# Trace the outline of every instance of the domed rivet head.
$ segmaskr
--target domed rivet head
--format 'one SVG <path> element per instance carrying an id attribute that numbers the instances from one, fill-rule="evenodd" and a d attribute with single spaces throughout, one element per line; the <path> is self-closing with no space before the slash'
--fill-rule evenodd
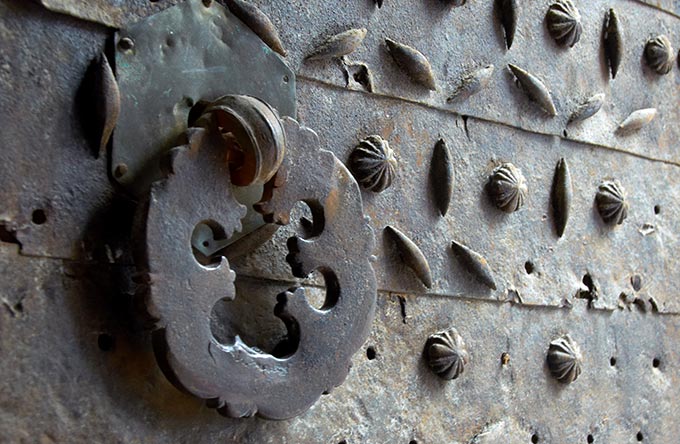
<path id="1" fill-rule="evenodd" d="M 547 361 L 550 372 L 559 382 L 567 384 L 574 382 L 578 378 L 582 371 L 582 357 L 578 346 L 568 334 L 554 340 L 550 343 L 547 355 Z"/>
<path id="2" fill-rule="evenodd" d="M 397 173 L 397 169 L 398 163 L 395 155 L 388 142 L 378 135 L 372 135 L 361 141 L 351 154 L 349 159 L 348 166 L 357 181 L 365 188 L 373 192 L 380 193 L 390 187 Z"/>
<path id="3" fill-rule="evenodd" d="M 425 355 L 428 365 L 433 372 L 443 379 L 448 380 L 452 380 L 457 378 L 463 373 L 465 365 L 469 362 L 469 355 L 462 337 L 459 334 L 455 328 L 450 329 L 433 334 L 427 340 L 425 348 Z"/>
<path id="4" fill-rule="evenodd" d="M 489 178 L 487 186 L 487 192 L 491 200 L 497 208 L 505 212 L 510 213 L 517 211 L 523 206 L 528 192 L 526 181 L 520 169 L 516 167 L 511 163 L 505 163 L 495 168 Z"/>
<path id="5" fill-rule="evenodd" d="M 626 194 L 624 189 L 616 180 L 605 180 L 599 186 L 596 195 L 596 204 L 598 212 L 604 222 L 608 225 L 620 225 L 627 218 L 629 205 L 626 198 Z"/>

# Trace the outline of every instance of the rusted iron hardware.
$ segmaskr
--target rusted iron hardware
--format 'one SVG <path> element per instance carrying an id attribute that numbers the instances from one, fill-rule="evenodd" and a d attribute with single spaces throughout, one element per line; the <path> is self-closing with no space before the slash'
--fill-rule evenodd
<path id="1" fill-rule="evenodd" d="M 322 394 L 341 384 L 347 375 L 352 355 L 362 345 L 370 331 L 376 300 L 376 281 L 369 259 L 375 244 L 373 232 L 363 214 L 360 188 L 347 169 L 332 153 L 319 149 L 318 135 L 289 118 L 279 119 L 267 104 L 251 97 L 226 96 L 211 104 L 186 134 L 187 143 L 170 151 L 166 178 L 155 183 L 140 216 L 141 262 L 148 277 L 148 310 L 157 320 L 153 343 L 158 361 L 168 378 L 187 391 L 208 401 L 223 414 L 233 417 L 261 416 L 273 419 L 284 419 L 303 413 Z M 285 324 L 289 333 L 272 356 L 246 344 L 237 336 L 227 343 L 217 341 L 210 329 L 211 310 L 220 300 L 235 298 L 234 275 L 225 256 L 209 256 L 210 241 L 218 242 L 239 230 L 247 209 L 234 198 L 232 184 L 248 185 L 265 182 L 264 200 L 255 206 L 270 223 L 287 224 L 295 202 L 304 201 L 312 210 L 313 224 L 306 237 L 296 236 L 289 239 L 287 260 L 295 276 L 303 278 L 316 269 L 324 276 L 327 290 L 324 306 L 315 310 L 306 299 L 304 288 L 295 288 L 278 295 L 275 313 Z M 345 260 L 351 251 L 352 261 Z"/>
<path id="2" fill-rule="evenodd" d="M 375 274 L 369 260 L 375 246 L 374 233 L 364 215 L 360 187 L 345 166 L 329 151 L 321 150 L 318 135 L 288 116 L 295 115 L 295 76 L 275 52 L 225 8 L 214 2 L 189 0 L 120 31 L 116 37 L 116 80 L 109 67 L 111 87 L 102 91 L 112 103 L 101 145 L 106 146 L 112 128 L 111 178 L 141 201 L 134 227 L 137 248 L 135 262 L 141 276 L 139 292 L 145 296 L 146 308 L 154 320 L 154 350 L 160 367 L 173 384 L 202 399 L 228 417 L 247 417 L 257 414 L 268 419 L 286 419 L 303 413 L 324 393 L 341 384 L 348 374 L 351 357 L 369 335 L 377 298 Z M 274 313 L 284 324 L 288 333 L 269 354 L 246 342 L 236 333 L 226 338 L 212 333 L 212 322 L 230 322 L 212 313 L 215 306 L 237 297 L 230 261 L 269 241 L 278 226 L 289 223 L 291 210 L 301 200 L 311 209 L 312 221 L 303 234 L 289 238 L 287 260 L 295 277 L 303 279 L 316 270 L 324 277 L 326 289 L 325 303 L 318 310 L 308 301 L 305 288 L 293 288 L 278 295 Z"/>

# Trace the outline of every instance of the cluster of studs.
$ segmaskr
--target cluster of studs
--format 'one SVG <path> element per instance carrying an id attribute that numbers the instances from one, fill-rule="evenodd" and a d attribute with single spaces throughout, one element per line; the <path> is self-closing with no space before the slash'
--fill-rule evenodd
<path id="1" fill-rule="evenodd" d="M 368 190 L 379 193 L 389 188 L 397 176 L 398 161 L 389 143 L 380 136 L 372 135 L 359 143 L 350 155 L 348 167 L 359 183 Z M 486 182 L 486 192 L 490 201 L 497 209 L 506 213 L 514 213 L 524 206 L 529 191 L 526 180 L 521 170 L 511 163 L 503 163 L 494 168 Z M 452 197 L 455 178 L 452 156 L 444 140 L 440 139 L 435 143 L 430 171 L 434 204 L 442 217 L 446 215 Z M 563 157 L 556 165 L 550 199 L 555 231 L 558 237 L 563 236 L 570 217 L 573 194 L 573 185 L 567 161 Z M 602 221 L 609 226 L 621 225 L 627 217 L 629 205 L 624 188 L 617 180 L 606 179 L 601 182 L 596 191 L 594 201 Z M 431 288 L 433 281 L 429 264 L 420 248 L 405 234 L 394 227 L 388 226 L 384 232 L 392 238 L 403 263 L 409 267 L 427 288 Z M 481 283 L 492 290 L 497 288 L 491 267 L 483 256 L 455 240 L 450 244 L 454 254 L 462 266 Z"/>
<path id="2" fill-rule="evenodd" d="M 470 359 L 470 355 L 463 339 L 455 328 L 451 328 L 430 335 L 425 344 L 424 357 L 430 369 L 437 375 L 445 380 L 453 380 L 458 378 L 463 372 Z M 546 355 L 546 363 L 551 374 L 559 383 L 569 384 L 575 382 L 582 372 L 583 359 L 579 347 L 568 333 L 550 342 Z M 504 353 L 500 361 L 503 366 L 508 365 L 510 358 L 508 354 Z"/>
<path id="3" fill-rule="evenodd" d="M 327 39 L 307 56 L 307 60 L 339 58 L 346 68 L 359 67 L 355 79 L 371 93 L 374 89 L 372 77 L 366 64 L 349 62 L 344 58 L 359 47 L 368 32 L 365 28 L 348 30 Z M 572 0 L 555 0 L 548 8 L 545 21 L 549 34 L 559 46 L 572 48 L 580 41 L 583 31 L 580 13 Z M 431 65 L 426 57 L 418 50 L 388 37 L 385 41 L 386 48 L 396 64 L 416 83 L 430 90 L 437 90 L 437 81 Z M 539 77 L 516 65 L 509 63 L 508 68 L 514 76 L 517 84 L 527 97 L 551 117 L 557 116 L 558 112 L 549 89 Z M 623 57 L 624 43 L 620 20 L 614 9 L 609 9 L 605 15 L 603 33 L 603 51 L 612 79 L 617 77 Z M 660 35 L 648 40 L 644 48 L 644 59 L 649 69 L 660 75 L 669 74 L 676 60 L 674 50 L 667 36 Z M 484 89 L 490 82 L 495 70 L 493 64 L 464 73 L 457 87 L 447 99 L 448 103 L 462 101 Z M 509 51 L 514 41 L 518 22 L 518 6 L 516 0 L 495 0 L 494 9 L 505 34 L 505 45 Z M 656 108 L 644 108 L 632 112 L 616 129 L 617 134 L 624 135 L 642 128 L 656 116 Z M 600 110 L 606 100 L 604 94 L 599 93 L 594 95 L 571 111 L 567 124 L 572 124 L 590 118 Z M 449 2 L 453 6 L 464 6 L 466 1 Z M 376 4 L 382 8 L 382 0 Z M 347 82 L 350 75 L 346 72 Z"/>

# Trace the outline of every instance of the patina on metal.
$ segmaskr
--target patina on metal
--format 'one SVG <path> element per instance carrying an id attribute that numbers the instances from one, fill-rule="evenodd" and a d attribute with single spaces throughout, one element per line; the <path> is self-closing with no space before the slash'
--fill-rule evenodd
<path id="1" fill-rule="evenodd" d="M 162 177 L 159 161 L 186 129 L 192 108 L 201 101 L 211 101 L 226 94 L 250 95 L 265 101 L 278 111 L 281 116 L 296 116 L 295 76 L 278 55 L 262 42 L 258 36 L 216 1 L 207 5 L 200 0 L 188 0 L 183 3 L 123 29 L 117 33 L 116 72 L 121 95 L 121 110 L 113 141 L 111 160 L 111 170 L 116 181 L 134 194 L 143 195 L 148 189 L 149 184 Z M 116 175 L 116 168 L 121 165 L 127 166 L 126 174 Z"/>
<path id="2" fill-rule="evenodd" d="M 421 443 L 674 442 L 678 434 L 678 306 L 676 271 L 678 240 L 678 125 L 677 64 L 667 76 L 658 76 L 644 66 L 643 51 L 646 40 L 663 31 L 676 47 L 678 18 L 671 0 L 577 2 L 585 29 L 573 50 L 557 48 L 545 26 L 547 2 L 520 2 L 515 12 L 518 26 L 511 52 L 506 51 L 499 24 L 493 21 L 491 2 L 467 2 L 465 7 L 451 8 L 438 1 L 389 0 L 380 10 L 370 0 L 343 7 L 327 0 L 291 1 L 252 0 L 279 28 L 292 71 L 297 71 L 298 120 L 323 132 L 317 143 L 343 161 L 366 134 L 377 134 L 399 147 L 400 177 L 385 194 L 364 192 L 364 209 L 374 229 L 395 225 L 415 239 L 430 265 L 434 285 L 427 293 L 384 244 L 373 251 L 379 293 L 375 322 L 364 352 L 353 355 L 351 376 L 305 414 L 285 422 L 224 419 L 168 384 L 149 351 L 148 331 L 130 315 L 131 298 L 128 213 L 134 205 L 107 176 L 106 157 L 94 158 L 74 112 L 73 97 L 90 61 L 101 53 L 110 29 L 50 12 L 36 2 L 0 0 L 0 114 L 6 123 L 0 135 L 0 175 L 7 184 L 0 189 L 0 269 L 5 277 L 0 302 L 1 437 L 9 442 L 238 442 Z M 284 324 L 272 314 L 276 295 L 299 283 L 285 261 L 287 241 L 300 217 L 292 213 L 290 227 L 282 227 L 268 244 L 232 261 L 229 248 L 207 252 L 206 267 L 214 267 L 213 256 L 228 254 L 238 296 L 219 315 L 246 299 L 254 323 L 237 332 L 245 344 L 275 356 L 285 348 L 274 347 L 288 334 Z M 370 31 L 352 56 L 371 68 L 375 94 L 348 83 L 334 62 L 304 63 L 311 39 L 362 26 Z M 547 84 L 559 116 L 552 119 L 516 91 L 509 72 L 497 68 L 486 87 L 467 99 L 447 104 L 446 98 L 464 75 L 479 66 L 503 66 L 510 61 L 528 70 Z M 434 331 L 454 324 L 475 356 L 462 377 L 450 384 L 433 375 L 422 356 L 424 339 Z M 483 193 L 483 184 L 496 165 L 509 160 L 522 168 L 531 194 L 523 210 L 509 216 L 495 209 Z M 455 147 L 456 190 L 445 218 L 430 201 L 427 172 L 433 141 L 441 137 Z M 385 35 L 409 43 L 425 53 L 442 88 L 432 93 L 407 79 L 383 48 Z M 567 331 L 580 346 L 585 369 L 574 384 L 561 385 L 551 375 L 546 355 L 549 343 Z M 627 221 L 613 229 L 604 226 L 594 197 L 600 180 L 611 175 L 625 185 L 630 212 Z M 568 158 L 573 190 L 569 222 L 563 237 L 557 238 L 551 217 L 550 191 L 557 162 Z M 475 264 L 458 262 L 450 240 L 462 240 L 489 261 L 497 289 L 491 292 L 465 275 Z M 630 112 L 647 107 L 659 109 L 656 119 L 625 136 L 614 130 Z M 613 5 L 617 11 L 618 54 L 602 47 L 602 19 Z M 606 93 L 606 102 L 595 115 L 567 127 L 572 112 L 590 96 Z M 119 9 L 141 16 L 172 1 L 128 0 Z M 303 283 L 314 307 L 322 307 L 326 291 L 314 276 Z M 619 74 L 612 80 L 605 51 L 618 56 Z M 311 236 L 315 224 L 302 222 L 303 237 Z M 222 238 L 205 223 L 208 242 Z M 230 343 L 230 336 L 213 333 L 220 343 Z"/>
<path id="3" fill-rule="evenodd" d="M 270 104 L 281 116 L 296 116 L 295 76 L 278 55 L 262 42 L 259 37 L 225 8 L 216 2 L 209 3 L 198 0 L 188 0 L 183 3 L 121 30 L 117 35 L 116 56 L 117 78 L 121 94 L 120 116 L 114 133 L 110 167 L 113 178 L 128 191 L 137 196 L 145 196 L 151 183 L 163 176 L 161 162 L 168 150 L 177 144 L 177 140 L 186 129 L 193 115 L 202 112 L 205 101 L 212 101 L 225 94 L 234 93 L 256 97 Z M 268 226 L 251 207 L 262 195 L 262 184 L 245 185 L 237 179 L 234 195 L 249 208 L 240 230 L 230 237 L 228 243 L 243 242 L 249 250 L 261 244 L 275 231 L 275 227 Z M 256 231 L 259 242 L 244 238 Z M 234 248 L 231 253 L 235 255 L 239 248 Z"/>
<path id="4" fill-rule="evenodd" d="M 288 117 L 281 120 L 261 101 L 249 97 L 227 96 L 207 106 L 205 112 L 188 131 L 186 144 L 171 150 L 167 178 L 153 184 L 147 204 L 141 206 L 139 239 L 141 247 L 138 263 L 148 282 L 148 310 L 155 319 L 154 348 L 159 363 L 169 379 L 185 390 L 207 401 L 222 414 L 233 417 L 248 417 L 255 414 L 272 419 L 285 419 L 301 414 L 321 396 L 343 382 L 348 372 L 352 355 L 362 345 L 370 331 L 376 300 L 375 276 L 368 259 L 375 243 L 373 232 L 364 218 L 358 185 L 344 166 L 329 152 L 319 150 L 317 135 Z M 294 288 L 279 294 L 274 313 L 287 327 L 287 338 L 270 354 L 244 342 L 238 335 L 221 342 L 212 334 L 210 320 L 213 307 L 222 299 L 235 299 L 234 274 L 226 257 L 205 254 L 195 243 L 200 242 L 208 249 L 211 241 L 228 238 L 239 229 L 247 208 L 235 199 L 231 184 L 246 185 L 267 182 L 269 188 L 257 208 L 277 223 L 285 223 L 295 203 L 301 200 L 311 207 L 314 218 L 312 231 L 307 238 L 296 236 L 288 239 L 288 260 L 295 276 L 304 277 L 319 269 L 327 286 L 325 301 L 320 309 L 313 308 L 307 300 L 305 288 Z M 352 261 L 346 261 L 344 254 L 352 250 Z M 194 247 L 189 249 L 187 239 L 194 239 Z M 235 149 L 244 154 L 235 159 Z M 317 173 L 308 174 L 311 165 Z M 289 179 L 272 178 L 275 174 Z"/>

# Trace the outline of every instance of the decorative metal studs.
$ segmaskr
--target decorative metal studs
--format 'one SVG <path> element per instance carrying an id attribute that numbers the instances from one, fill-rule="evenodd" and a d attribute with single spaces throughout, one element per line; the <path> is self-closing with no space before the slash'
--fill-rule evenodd
<path id="1" fill-rule="evenodd" d="M 579 12 L 571 0 L 556 0 L 549 8 L 546 17 L 547 26 L 550 34 L 558 44 L 565 46 L 573 47 L 580 39 L 582 32 L 581 17 Z"/>
<path id="2" fill-rule="evenodd" d="M 675 62 L 675 54 L 670 41 L 666 35 L 660 35 L 647 41 L 644 52 L 645 61 L 649 67 L 659 75 L 666 75 L 671 71 Z"/>
<path id="3" fill-rule="evenodd" d="M 330 37 L 312 51 L 306 58 L 306 60 L 320 60 L 338 58 L 349 54 L 355 51 L 362 43 L 367 33 L 364 27 L 359 29 L 351 29 Z"/>
<path id="4" fill-rule="evenodd" d="M 464 245 L 455 241 L 452 241 L 452 248 L 455 255 L 459 261 L 469 273 L 473 275 L 480 282 L 492 290 L 496 290 L 497 288 L 492 271 L 487 261 L 483 256 Z"/>
<path id="5" fill-rule="evenodd" d="M 440 139 L 435 145 L 432 158 L 430 173 L 431 183 L 433 194 L 435 204 L 441 216 L 445 216 L 448 210 L 453 192 L 454 178 L 454 172 L 451 154 L 444 140 Z"/>
<path id="6" fill-rule="evenodd" d="M 605 17 L 604 28 L 604 53 L 613 79 L 615 78 L 618 72 L 623 55 L 623 36 L 618 17 L 614 9 L 612 7 L 607 13 Z"/>
<path id="7" fill-rule="evenodd" d="M 363 187 L 371 191 L 378 193 L 382 192 L 390 187 L 396 175 L 398 163 L 393 151 L 390 147 L 388 141 L 377 135 L 371 135 L 359 143 L 359 145 L 352 152 L 349 159 L 349 168 L 356 179 Z"/>
<path id="8" fill-rule="evenodd" d="M 101 96 L 98 111 L 98 119 L 101 124 L 101 136 L 99 142 L 99 149 L 97 156 L 103 155 L 106 151 L 106 148 L 118 120 L 120 114 L 121 102 L 121 97 L 117 81 L 107 58 L 102 52 L 99 59 L 97 76 L 96 81 L 99 87 Z"/>
<path id="9" fill-rule="evenodd" d="M 629 205 L 626 199 L 625 189 L 616 181 L 612 180 L 605 180 L 599 186 L 596 195 L 596 204 L 598 212 L 605 223 L 609 225 L 620 225 L 627 218 Z"/>
<path id="10" fill-rule="evenodd" d="M 573 196 L 573 190 L 571 177 L 566 159 L 562 158 L 557 164 L 555 171 L 552 189 L 551 204 L 553 211 L 554 226 L 558 237 L 562 237 L 569 219 L 571 204 Z"/>
<path id="11" fill-rule="evenodd" d="M 568 124 L 570 124 L 588 119 L 594 115 L 600 110 L 604 103 L 605 98 L 604 94 L 601 93 L 594 95 L 578 106 L 571 115 L 569 119 Z"/>
<path id="12" fill-rule="evenodd" d="M 486 87 L 489 83 L 495 70 L 494 65 L 488 65 L 486 66 L 467 73 L 463 76 L 457 88 L 447 99 L 447 103 L 453 102 L 462 101 L 479 92 Z"/>
<path id="13" fill-rule="evenodd" d="M 531 100 L 541 107 L 545 112 L 554 117 L 557 113 L 553 100 L 548 89 L 542 81 L 532 74 L 514 65 L 511 64 L 507 65 L 514 75 L 519 85 L 526 95 Z"/>
<path id="14" fill-rule="evenodd" d="M 459 377 L 463 373 L 465 365 L 469 362 L 469 354 L 462 338 L 454 327 L 450 329 L 433 334 L 427 340 L 425 348 L 425 356 L 428 365 L 433 372 L 443 379 L 448 380 L 453 380 Z"/>
<path id="15" fill-rule="evenodd" d="M 430 267 L 428 262 L 424 255 L 418 246 L 402 232 L 395 228 L 387 225 L 384 230 L 391 238 L 395 244 L 398 252 L 403 263 L 412 269 L 421 282 L 428 288 L 432 288 L 432 279 Z"/>
<path id="16" fill-rule="evenodd" d="M 252 3 L 241 0 L 225 0 L 224 2 L 231 12 L 246 25 L 269 47 L 280 55 L 285 57 L 287 53 L 283 46 L 276 28 L 269 18 L 258 8 Z"/>
<path id="17" fill-rule="evenodd" d="M 499 20 L 503 28 L 507 50 L 509 50 L 513 43 L 517 25 L 517 0 L 495 0 L 495 13 Z"/>
<path id="18" fill-rule="evenodd" d="M 390 54 L 398 66 L 415 82 L 423 86 L 432 91 L 436 91 L 436 81 L 430 63 L 422 53 L 411 47 L 387 38 L 385 41 Z"/>
<path id="19" fill-rule="evenodd" d="M 487 184 L 487 192 L 491 200 L 497 208 L 505 212 L 510 213 L 517 211 L 523 206 L 528 190 L 526 181 L 520 169 L 516 167 L 511 163 L 504 163 L 494 169 Z"/>
<path id="20" fill-rule="evenodd" d="M 568 334 L 563 336 L 552 341 L 549 346 L 547 357 L 547 361 L 549 369 L 552 375 L 560 382 L 567 384 L 574 382 L 578 378 L 582 371 L 582 357 L 578 346 Z"/>
<path id="21" fill-rule="evenodd" d="M 636 131 L 644 127 L 654 119 L 657 113 L 656 108 L 647 108 L 634 111 L 619 125 L 618 130 L 619 133 L 626 134 Z"/>

